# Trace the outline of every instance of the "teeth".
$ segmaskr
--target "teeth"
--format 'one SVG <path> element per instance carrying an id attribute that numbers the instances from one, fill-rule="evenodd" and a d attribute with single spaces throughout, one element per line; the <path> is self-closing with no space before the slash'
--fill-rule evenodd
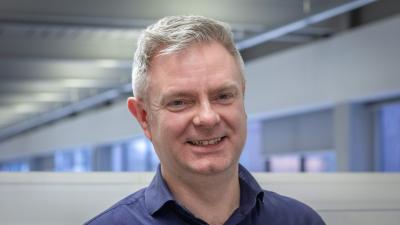
<path id="1" fill-rule="evenodd" d="M 222 138 L 220 137 L 218 138 L 217 138 L 209 140 L 198 140 L 197 141 L 195 140 L 189 142 L 194 145 L 205 146 L 219 143 L 220 142 Z"/>

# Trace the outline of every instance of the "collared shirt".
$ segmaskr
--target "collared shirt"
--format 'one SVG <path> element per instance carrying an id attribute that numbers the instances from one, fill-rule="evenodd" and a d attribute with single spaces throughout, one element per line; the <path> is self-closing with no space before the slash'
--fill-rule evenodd
<path id="1" fill-rule="evenodd" d="M 110 208 L 86 223 L 86 225 L 173 225 L 179 224 L 202 225 L 207 225 L 207 223 L 194 215 L 182 206 L 175 200 L 162 177 L 161 172 L 159 167 L 153 180 L 149 186 L 123 199 Z M 244 167 L 240 166 L 239 169 L 240 191 L 240 205 L 224 224 L 227 225 L 318 225 L 325 225 L 320 216 L 312 209 L 306 205 L 300 202 L 273 192 L 263 190 L 252 176 Z"/>

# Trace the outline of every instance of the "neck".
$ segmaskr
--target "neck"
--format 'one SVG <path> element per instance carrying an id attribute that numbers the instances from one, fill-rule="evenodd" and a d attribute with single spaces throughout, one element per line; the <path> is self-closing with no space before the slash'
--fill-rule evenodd
<path id="1" fill-rule="evenodd" d="M 234 166 L 234 168 L 218 174 L 212 175 L 203 175 L 177 176 L 170 173 L 162 167 L 162 175 L 176 200 L 197 217 L 201 218 L 209 224 L 223 224 L 228 219 L 235 209 L 239 208 L 240 200 L 240 190 L 238 172 L 238 166 Z"/>

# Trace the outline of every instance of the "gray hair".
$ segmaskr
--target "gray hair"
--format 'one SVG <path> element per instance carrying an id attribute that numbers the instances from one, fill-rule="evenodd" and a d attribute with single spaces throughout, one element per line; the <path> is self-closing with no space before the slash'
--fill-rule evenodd
<path id="1" fill-rule="evenodd" d="M 132 76 L 132 84 L 134 96 L 142 99 L 146 97 L 148 87 L 147 76 L 152 58 L 157 54 L 169 54 L 183 50 L 195 43 L 202 42 L 216 41 L 222 44 L 236 60 L 240 68 L 244 85 L 244 67 L 243 60 L 238 50 L 235 45 L 232 32 L 228 24 L 212 19 L 201 16 L 191 16 L 171 16 L 163 18 L 154 24 L 150 25 L 141 35 L 138 40 L 137 47 L 134 57 Z"/>

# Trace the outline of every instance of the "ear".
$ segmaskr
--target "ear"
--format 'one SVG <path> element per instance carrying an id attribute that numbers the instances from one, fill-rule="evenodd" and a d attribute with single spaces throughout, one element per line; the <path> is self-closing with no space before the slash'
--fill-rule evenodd
<path id="1" fill-rule="evenodd" d="M 127 105 L 129 110 L 134 117 L 135 117 L 142 128 L 146 137 L 150 139 L 151 141 L 151 137 L 152 137 L 149 125 L 149 121 L 148 121 L 146 108 L 144 107 L 144 103 L 142 100 L 138 99 L 135 97 L 129 97 L 127 101 Z"/>

